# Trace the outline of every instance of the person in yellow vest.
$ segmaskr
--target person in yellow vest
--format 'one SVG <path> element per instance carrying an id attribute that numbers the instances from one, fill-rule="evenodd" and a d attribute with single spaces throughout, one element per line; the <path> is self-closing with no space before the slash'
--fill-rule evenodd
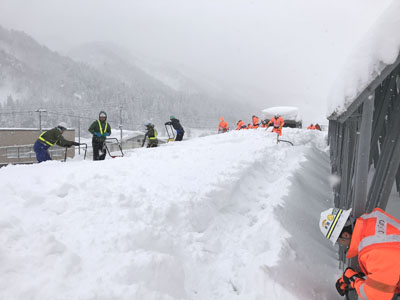
<path id="1" fill-rule="evenodd" d="M 88 130 L 93 136 L 92 140 L 93 154 L 93 160 L 104 160 L 106 155 L 105 142 L 106 138 L 111 135 L 111 126 L 107 122 L 107 116 L 106 112 L 102 111 L 99 114 L 99 119 L 91 124 Z"/>
<path id="2" fill-rule="evenodd" d="M 320 224 L 320 229 L 324 236 L 334 244 L 337 242 L 344 246 L 349 247 L 347 253 L 346 258 L 352 258 L 358 256 L 358 260 L 360 271 L 357 271 L 350 267 L 346 269 L 342 276 L 336 281 L 336 288 L 339 294 L 343 296 L 347 293 L 348 289 L 355 289 L 360 299 L 367 300 L 391 300 L 395 294 L 400 293 L 400 221 L 386 212 L 379 208 L 375 208 L 371 213 L 366 213 L 362 215 L 354 222 L 350 215 L 352 209 L 346 210 L 335 208 L 331 208 L 321 213 Z"/>
<path id="3" fill-rule="evenodd" d="M 67 140 L 61 135 L 65 132 L 66 128 L 67 130 L 67 126 L 64 122 L 60 122 L 58 126 L 50 130 L 45 131 L 41 134 L 37 140 L 34 145 L 34 149 L 38 163 L 43 162 L 48 160 L 52 160 L 48 151 L 48 149 L 56 144 L 57 145 L 63 147 L 79 146 L 80 144 L 76 142 Z"/>
<path id="4" fill-rule="evenodd" d="M 154 126 L 155 125 L 150 122 L 146 122 L 145 124 L 147 132 L 146 132 L 144 137 L 143 139 L 142 148 L 144 145 L 147 137 L 148 141 L 147 148 L 157 147 L 158 145 L 158 140 L 157 138 L 158 134 Z"/>

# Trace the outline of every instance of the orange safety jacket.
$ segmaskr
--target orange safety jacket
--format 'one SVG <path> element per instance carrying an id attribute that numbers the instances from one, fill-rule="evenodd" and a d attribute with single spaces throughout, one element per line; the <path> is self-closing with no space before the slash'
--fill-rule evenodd
<path id="1" fill-rule="evenodd" d="M 278 127 L 282 128 L 284 124 L 284 121 L 282 117 L 278 117 L 278 118 L 273 117 L 268 123 L 267 125 L 269 126 L 269 124 L 273 123 L 274 128 L 280 128 Z"/>
<path id="2" fill-rule="evenodd" d="M 306 128 L 310 130 L 314 130 L 317 128 L 313 125 L 311 125 Z"/>
<path id="3" fill-rule="evenodd" d="M 347 259 L 358 255 L 358 259 L 361 270 L 366 275 L 366 279 L 362 278 L 355 278 L 354 287 L 362 300 L 391 300 L 394 294 L 400 292 L 400 221 L 385 212 L 379 208 L 375 208 L 372 213 L 363 215 L 357 219 L 353 232 L 349 249 L 347 255 Z"/>
<path id="4" fill-rule="evenodd" d="M 282 117 L 278 117 L 278 118 L 273 117 L 267 124 L 267 128 L 271 122 L 272 124 L 273 122 L 273 127 L 272 132 L 275 132 L 278 133 L 281 137 L 282 133 L 282 128 L 284 124 L 284 121 Z"/>
<path id="5" fill-rule="evenodd" d="M 253 124 L 253 128 L 258 128 L 259 126 L 259 118 L 255 116 L 253 116 L 252 119 Z"/>
<path id="6" fill-rule="evenodd" d="M 237 124 L 237 126 L 236 130 L 239 130 L 247 128 L 246 127 L 245 123 L 243 121 L 239 121 Z"/>
<path id="7" fill-rule="evenodd" d="M 218 127 L 218 131 L 223 130 L 221 131 L 225 132 L 229 130 L 228 124 L 222 117 L 221 120 L 219 123 Z"/>

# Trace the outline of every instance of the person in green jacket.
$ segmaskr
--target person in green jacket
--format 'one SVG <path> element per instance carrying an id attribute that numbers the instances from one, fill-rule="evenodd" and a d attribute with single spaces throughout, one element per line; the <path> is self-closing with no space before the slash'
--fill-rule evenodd
<path id="1" fill-rule="evenodd" d="M 39 137 L 35 143 L 33 147 L 36 155 L 37 161 L 40 163 L 48 160 L 52 160 L 48 151 L 49 148 L 56 145 L 63 147 L 79 146 L 80 144 L 76 142 L 67 140 L 61 135 L 65 132 L 66 128 L 67 130 L 67 126 L 64 122 L 60 122 L 58 126 L 50 130 L 43 132 Z"/>
<path id="2" fill-rule="evenodd" d="M 90 126 L 88 130 L 93 136 L 92 140 L 93 154 L 93 160 L 104 160 L 106 155 L 105 142 L 106 138 L 111 135 L 111 126 L 107 122 L 107 115 L 105 111 L 100 111 L 98 120 L 93 122 Z"/>
<path id="3" fill-rule="evenodd" d="M 142 148 L 144 145 L 147 137 L 148 141 L 147 148 L 156 147 L 158 146 L 158 142 L 157 137 L 158 134 L 155 128 L 154 129 L 154 124 L 148 122 L 145 124 L 147 131 L 143 139 Z"/>

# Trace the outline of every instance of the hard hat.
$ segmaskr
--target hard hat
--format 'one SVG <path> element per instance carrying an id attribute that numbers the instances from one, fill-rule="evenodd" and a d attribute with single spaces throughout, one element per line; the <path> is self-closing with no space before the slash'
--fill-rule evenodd
<path id="1" fill-rule="evenodd" d="M 67 124 L 65 122 L 61 122 L 56 126 L 63 129 L 67 129 Z"/>
<path id="2" fill-rule="evenodd" d="M 144 124 L 146 127 L 151 126 L 155 126 L 149 121 L 145 121 Z"/>
<path id="3" fill-rule="evenodd" d="M 351 208 L 347 210 L 336 208 L 330 208 L 330 209 L 323 211 L 321 214 L 319 226 L 321 231 L 328 240 L 332 241 L 333 244 L 335 244 L 343 228 L 344 228 L 352 210 Z"/>
<path id="4" fill-rule="evenodd" d="M 174 115 L 171 115 L 170 118 L 170 120 L 175 119 Z"/>
<path id="5" fill-rule="evenodd" d="M 107 115 L 105 111 L 100 111 L 99 115 L 99 119 L 100 117 L 104 117 L 107 118 Z"/>

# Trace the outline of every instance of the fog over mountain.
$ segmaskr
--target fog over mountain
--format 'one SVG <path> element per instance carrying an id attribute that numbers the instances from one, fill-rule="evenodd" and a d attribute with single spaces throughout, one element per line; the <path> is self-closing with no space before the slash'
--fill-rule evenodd
<path id="1" fill-rule="evenodd" d="M 0 27 L 0 104 L 3 112 L 0 122 L 1 127 L 38 127 L 38 114 L 33 112 L 39 108 L 48 110 L 42 116 L 42 126 L 49 127 L 62 120 L 75 127 L 81 126 L 85 133 L 87 124 L 97 117 L 98 112 L 103 109 L 108 112 L 110 122 L 115 128 L 120 124 L 120 115 L 125 129 L 141 129 L 146 119 L 160 125 L 167 120 L 170 114 L 175 114 L 187 127 L 210 128 L 217 126 L 219 116 L 223 115 L 232 122 L 239 118 L 250 117 L 252 109 L 231 101 L 229 107 L 223 102 L 230 97 L 217 89 L 204 88 L 191 79 L 175 70 L 135 58 L 129 52 L 116 45 L 102 42 L 88 43 L 70 51 L 71 57 L 61 55 L 40 44 L 27 34 L 19 31 L 10 30 Z"/>

